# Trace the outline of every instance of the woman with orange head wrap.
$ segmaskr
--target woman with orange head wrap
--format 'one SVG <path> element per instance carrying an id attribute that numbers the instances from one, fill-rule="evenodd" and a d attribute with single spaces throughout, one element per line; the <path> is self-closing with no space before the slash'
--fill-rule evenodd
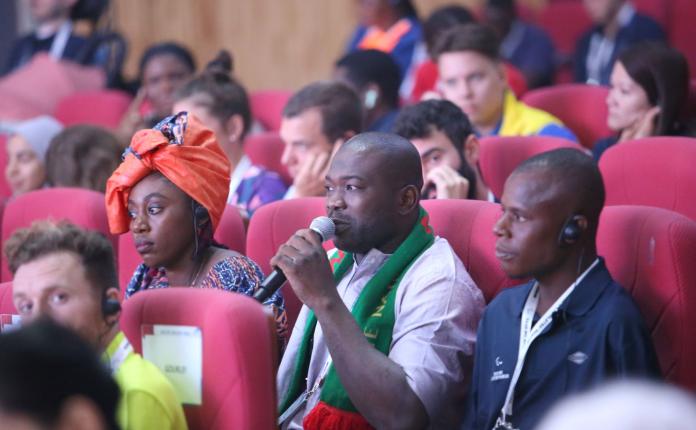
<path id="1" fill-rule="evenodd" d="M 229 185 L 230 164 L 211 131 L 205 128 L 194 118 L 183 112 L 165 119 L 152 129 L 137 131 L 124 155 L 123 161 L 107 182 L 106 201 L 110 229 L 113 234 L 132 232 L 137 251 L 143 258 L 127 287 L 126 298 L 144 289 L 184 286 L 207 288 L 219 288 L 252 296 L 264 277 L 262 272 L 253 261 L 214 242 L 213 235 L 225 208 Z M 264 303 L 272 308 L 276 317 L 279 338 L 284 340 L 287 327 L 283 298 L 276 293 Z"/>

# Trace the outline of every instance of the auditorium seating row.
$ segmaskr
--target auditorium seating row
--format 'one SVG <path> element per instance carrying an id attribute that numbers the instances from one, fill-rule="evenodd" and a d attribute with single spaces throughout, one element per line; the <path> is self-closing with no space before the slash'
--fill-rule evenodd
<path id="1" fill-rule="evenodd" d="M 110 129 L 116 129 L 127 110 L 133 99 L 128 93 L 117 90 L 105 89 L 99 90 L 79 92 L 66 97 L 59 102 L 53 114 L 56 119 L 66 126 L 70 126 L 78 124 L 91 124 L 101 126 Z M 282 111 L 292 93 L 285 90 L 260 90 L 250 94 L 250 103 L 253 116 L 265 130 L 279 131 Z"/>
<path id="2" fill-rule="evenodd" d="M 607 205 L 636 204 L 659 207 L 681 213 L 696 221 L 696 202 L 692 197 L 693 184 L 696 184 L 696 170 L 692 168 L 696 160 L 696 139 L 680 137 L 652 137 L 624 143 L 610 148 L 599 162 L 607 191 Z M 72 219 L 79 224 L 107 233 L 102 193 L 83 190 L 59 189 L 42 189 L 12 200 L 7 205 L 2 226 L 1 244 L 15 229 L 28 226 L 33 220 L 47 217 Z M 556 148 L 575 148 L 581 150 L 580 146 L 560 138 L 536 136 L 524 137 L 488 137 L 481 140 L 479 164 L 483 178 L 495 196 L 501 197 L 506 178 L 519 163 L 536 154 Z M 289 178 L 280 161 L 283 144 L 277 134 L 265 133 L 251 137 L 246 148 L 254 163 L 279 171 L 289 183 Z M 236 250 L 244 252 L 243 224 L 235 210 L 225 212 L 220 228 L 216 234 L 216 240 Z M 127 277 L 135 266 L 138 258 L 120 253 L 119 258 L 124 262 L 122 276 Z M 0 192 L 4 202 L 9 194 L 5 181 L 0 179 Z M 133 248 L 129 239 L 111 239 L 118 250 L 118 240 L 126 244 L 123 249 Z M 3 139 L 0 139 L 0 170 L 4 169 L 4 156 Z M 9 280 L 7 269 L 3 263 L 0 280 Z M 0 204 L 0 219 L 4 205 Z M 68 206 L 64 202 L 75 203 Z"/>
<path id="3" fill-rule="evenodd" d="M 607 112 L 606 99 L 608 87 L 579 84 L 561 84 L 526 92 L 522 99 L 525 103 L 549 112 L 561 119 L 578 137 L 581 144 L 588 149 L 599 139 L 612 135 L 606 124 Z M 66 126 L 85 123 L 98 125 L 113 129 L 117 127 L 131 100 L 130 96 L 122 92 L 111 90 L 78 93 L 63 100 L 58 106 L 54 116 Z M 252 93 L 250 99 L 253 115 L 257 122 L 271 134 L 250 135 L 246 144 L 247 150 L 252 158 L 267 159 L 266 150 L 278 151 L 276 139 L 271 138 L 280 128 L 282 110 L 292 92 L 281 90 L 264 90 Z M 696 114 L 696 79 L 691 84 L 691 88 L 687 110 L 689 115 Z M 277 164 L 273 167 L 287 180 L 287 172 L 279 163 L 279 154 Z M 4 152 L 0 157 L 5 158 Z M 4 166 L 2 158 L 0 164 Z"/>
<path id="4" fill-rule="evenodd" d="M 191 429 L 220 428 L 235 422 L 234 428 L 271 428 L 275 402 L 273 376 L 276 365 L 272 322 L 261 306 L 249 298 L 220 291 L 179 288 L 141 292 L 125 302 L 122 320 L 123 328 L 137 351 L 141 351 L 141 324 L 169 324 L 201 327 L 203 343 L 203 406 L 185 406 Z M 691 390 L 696 390 L 696 369 L 691 365 L 696 349 L 691 330 L 696 324 L 696 268 L 691 264 L 696 255 L 696 223 L 682 215 L 660 208 L 641 206 L 609 206 L 602 213 L 598 235 L 599 253 L 605 257 L 610 272 L 630 293 L 636 301 L 646 322 L 657 350 L 661 367 L 667 379 Z M 433 200 L 423 202 L 435 232 L 450 242 L 489 302 L 502 289 L 518 282 L 506 277 L 495 259 L 492 229 L 502 210 L 496 203 L 466 200 Z M 324 213 L 324 201 L 321 197 L 276 202 L 259 209 L 249 226 L 246 250 L 248 256 L 258 262 L 266 273 L 270 270 L 268 261 L 278 247 L 295 231 L 308 225 L 311 219 Z M 0 286 L 0 314 L 15 313 L 9 290 L 11 286 L 7 282 Z M 288 286 L 283 291 L 292 325 L 301 305 Z"/>
<path id="5" fill-rule="evenodd" d="M 696 171 L 692 167 L 696 158 L 696 140 L 687 138 L 665 137 L 661 138 L 648 138 L 615 146 L 606 152 L 600 163 L 607 190 L 607 205 L 636 204 L 660 207 L 674 211 L 696 220 L 696 201 L 691 197 L 696 183 Z M 94 191 L 63 188 L 54 188 L 36 191 L 19 197 L 0 207 L 2 218 L 2 233 L 0 237 L 0 246 L 16 229 L 28 226 L 33 220 L 51 217 L 55 219 L 67 218 L 82 226 L 98 230 L 108 235 L 103 194 Z M 501 196 L 506 178 L 516 165 L 535 154 L 559 147 L 580 148 L 574 144 L 558 138 L 548 137 L 494 137 L 482 139 L 480 154 L 480 167 L 484 179 L 496 196 Z M 231 207 L 224 214 L 216 236 L 217 241 L 239 252 L 245 253 L 245 233 L 244 225 L 237 211 Z M 122 286 L 127 282 L 139 260 L 129 234 L 119 237 L 109 236 L 117 252 L 119 263 L 119 273 Z M 260 152 L 257 161 L 272 169 L 280 165 L 278 151 L 274 160 L 271 151 Z M 11 277 L 3 258 L 0 280 L 8 281 Z M 276 139 L 272 145 L 282 149 L 282 144 Z M 264 136 L 269 142 L 273 142 L 274 137 Z"/>

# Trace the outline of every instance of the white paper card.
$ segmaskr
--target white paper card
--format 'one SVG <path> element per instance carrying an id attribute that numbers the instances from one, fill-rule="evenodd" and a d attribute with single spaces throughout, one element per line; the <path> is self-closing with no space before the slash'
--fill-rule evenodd
<path id="1" fill-rule="evenodd" d="M 143 357 L 157 366 L 171 382 L 183 404 L 196 405 L 201 405 L 202 401 L 202 335 L 200 327 L 190 326 L 166 325 L 143 325 L 142 330 L 142 343 Z"/>
<path id="2" fill-rule="evenodd" d="M 14 314 L 0 314 L 0 332 L 7 333 L 19 329 L 21 326 L 21 316 Z"/>

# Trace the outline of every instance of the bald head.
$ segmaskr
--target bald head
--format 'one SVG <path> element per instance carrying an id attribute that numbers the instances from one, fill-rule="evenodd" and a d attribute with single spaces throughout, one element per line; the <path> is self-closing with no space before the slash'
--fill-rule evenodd
<path id="1" fill-rule="evenodd" d="M 536 185 L 538 189 L 538 195 L 556 199 L 562 199 L 565 206 L 572 212 L 586 216 L 591 227 L 596 228 L 605 199 L 605 191 L 601 174 L 595 161 L 589 156 L 579 150 L 568 148 L 562 148 L 539 154 L 523 162 L 510 175 L 531 174 L 539 179 Z"/>
<path id="2" fill-rule="evenodd" d="M 395 134 L 378 132 L 367 132 L 355 136 L 349 140 L 337 151 L 335 158 L 347 157 L 359 159 L 364 159 L 368 158 L 374 161 L 379 168 L 379 174 L 395 188 L 400 188 L 408 185 L 412 185 L 420 190 L 423 184 L 421 163 L 419 154 L 415 147 L 406 139 Z"/>
<path id="3" fill-rule="evenodd" d="M 335 155 L 326 177 L 327 203 L 327 213 L 338 226 L 334 244 L 340 249 L 361 254 L 374 248 L 384 253 L 392 253 L 410 233 L 419 216 L 420 190 L 422 186 L 421 164 L 417 149 L 407 140 L 394 134 L 380 133 L 364 133 L 354 137 L 342 145 Z"/>

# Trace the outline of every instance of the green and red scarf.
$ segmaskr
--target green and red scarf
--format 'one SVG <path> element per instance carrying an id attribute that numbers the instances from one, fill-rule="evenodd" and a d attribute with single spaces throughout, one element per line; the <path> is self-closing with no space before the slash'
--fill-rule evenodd
<path id="1" fill-rule="evenodd" d="M 386 355 L 389 353 L 395 320 L 394 307 L 396 292 L 401 279 L 411 265 L 434 241 L 433 231 L 429 223 L 429 216 L 421 206 L 418 221 L 410 233 L 378 272 L 369 280 L 357 300 L 351 312 L 370 343 L 378 350 Z M 320 396 L 320 402 L 306 417 L 303 422 L 303 427 L 310 430 L 327 429 L 372 429 L 369 423 L 359 413 L 350 400 L 332 363 L 329 369 Z M 316 316 L 310 310 L 289 388 L 280 406 L 280 415 L 303 393 L 311 355 L 311 343 L 317 322 Z M 339 250 L 329 259 L 337 284 L 354 263 L 353 255 Z"/>

